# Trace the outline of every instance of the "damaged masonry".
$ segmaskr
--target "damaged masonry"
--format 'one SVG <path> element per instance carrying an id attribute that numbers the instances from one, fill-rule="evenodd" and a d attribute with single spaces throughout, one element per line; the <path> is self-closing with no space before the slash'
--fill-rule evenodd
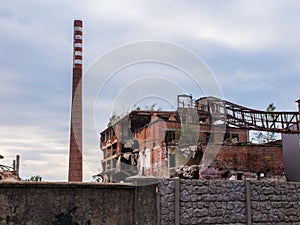
<path id="1" fill-rule="evenodd" d="M 103 131 L 100 138 L 101 147 L 103 154 L 102 166 L 103 170 L 101 174 L 106 182 L 120 182 L 131 176 L 140 175 L 147 175 L 159 178 L 179 177 L 186 179 L 236 179 L 240 180 L 245 178 L 256 179 L 264 177 L 271 179 L 284 179 L 284 168 L 282 144 L 281 140 L 263 144 L 249 143 L 249 131 L 254 130 L 285 133 L 299 133 L 299 112 L 269 112 L 254 110 L 212 97 L 206 97 L 193 101 L 191 96 L 180 94 L 177 98 L 177 111 L 134 110 Z M 214 154 L 211 160 L 207 160 L 208 150 Z M 203 162 L 208 162 L 207 166 L 203 167 Z M 289 128 L 293 126 L 293 131 Z"/>
<path id="2" fill-rule="evenodd" d="M 20 181 L 21 179 L 19 175 L 20 161 L 20 157 L 21 156 L 17 155 L 15 160 L 13 160 L 13 165 L 11 166 L 4 165 L 0 164 L 0 181 Z M 1 154 L 0 157 L 0 159 L 2 159 L 4 158 Z"/>

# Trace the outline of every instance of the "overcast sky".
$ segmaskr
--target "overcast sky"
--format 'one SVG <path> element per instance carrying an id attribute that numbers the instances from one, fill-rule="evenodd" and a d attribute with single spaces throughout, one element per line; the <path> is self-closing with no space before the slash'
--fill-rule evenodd
<path id="1" fill-rule="evenodd" d="M 84 69 L 86 73 L 100 57 L 121 45 L 137 41 L 154 40 L 167 42 L 176 44 L 192 51 L 205 62 L 213 73 L 226 100 L 257 109 L 264 109 L 272 101 L 278 110 L 297 111 L 295 100 L 299 99 L 300 45 L 300 1 L 282 0 L 246 1 L 231 0 L 181 1 L 175 0 L 155 1 L 112 1 L 92 0 L 88 1 L 78 0 L 67 1 L 33 0 L 20 1 L 14 0 L 2 0 L 0 4 L 0 32 L 1 36 L 0 49 L 0 106 L 0 154 L 5 157 L 0 163 L 10 165 L 16 154 L 21 154 L 21 178 L 28 178 L 33 175 L 41 175 L 44 180 L 67 180 L 69 139 L 72 63 L 73 20 L 78 18 L 84 21 Z M 120 72 L 116 84 L 108 87 L 120 89 L 132 82 L 123 74 L 133 74 L 147 68 L 148 75 L 159 76 L 159 71 L 170 76 L 175 75 L 174 82 L 180 83 L 180 73 L 173 68 L 155 66 L 153 72 L 148 64 L 137 68 L 132 67 Z M 85 173 L 85 180 L 90 181 L 92 175 L 100 172 L 100 150 L 97 146 L 84 153 Z M 99 112 L 99 119 L 95 132 L 105 129 L 109 115 Z M 184 90 L 195 98 L 202 97 L 203 93 L 191 84 L 184 86 Z M 111 107 L 109 101 L 103 97 L 102 101 L 108 103 L 107 108 Z M 116 97 L 107 95 L 107 99 L 113 99 Z M 133 79 L 138 80 L 138 74 Z M 174 79 L 168 76 L 169 81 Z M 167 83 L 164 89 L 168 90 Z"/>

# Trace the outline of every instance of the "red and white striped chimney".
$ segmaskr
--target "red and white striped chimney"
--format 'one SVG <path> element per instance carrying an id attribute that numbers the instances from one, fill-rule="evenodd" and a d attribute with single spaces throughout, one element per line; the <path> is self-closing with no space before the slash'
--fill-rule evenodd
<path id="1" fill-rule="evenodd" d="M 74 20 L 74 32 L 73 55 L 73 71 L 72 100 L 71 119 L 70 140 L 69 163 L 69 167 L 68 182 L 82 182 L 82 149 L 83 151 L 82 142 L 82 67 L 83 57 L 82 53 L 83 47 L 83 22 L 80 20 Z"/>
<path id="2" fill-rule="evenodd" d="M 74 23 L 74 53 L 73 51 L 74 57 L 74 63 L 73 61 L 74 68 L 82 68 L 82 59 L 83 39 L 83 22 L 80 20 L 75 20 Z"/>

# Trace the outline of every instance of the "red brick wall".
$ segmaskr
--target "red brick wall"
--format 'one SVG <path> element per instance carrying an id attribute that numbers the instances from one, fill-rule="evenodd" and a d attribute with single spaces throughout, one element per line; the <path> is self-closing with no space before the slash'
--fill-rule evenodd
<path id="1" fill-rule="evenodd" d="M 266 173 L 264 174 L 272 176 L 277 175 L 283 175 L 284 168 L 283 159 L 283 153 L 281 145 L 264 145 L 249 144 L 245 145 L 222 145 L 214 161 L 210 166 L 219 169 L 227 170 L 244 171 L 256 173 L 260 171 Z"/>

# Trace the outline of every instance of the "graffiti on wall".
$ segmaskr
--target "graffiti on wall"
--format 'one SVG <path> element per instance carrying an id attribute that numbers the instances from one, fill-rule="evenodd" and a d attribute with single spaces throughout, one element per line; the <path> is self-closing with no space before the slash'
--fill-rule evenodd
<path id="1" fill-rule="evenodd" d="M 77 207 L 74 207 L 65 214 L 64 213 L 60 213 L 56 215 L 55 214 L 56 219 L 53 223 L 53 225 L 80 225 L 79 223 L 75 222 L 73 222 L 73 218 L 74 214 L 77 209 Z M 83 225 L 91 225 L 91 221 L 89 220 Z"/>

